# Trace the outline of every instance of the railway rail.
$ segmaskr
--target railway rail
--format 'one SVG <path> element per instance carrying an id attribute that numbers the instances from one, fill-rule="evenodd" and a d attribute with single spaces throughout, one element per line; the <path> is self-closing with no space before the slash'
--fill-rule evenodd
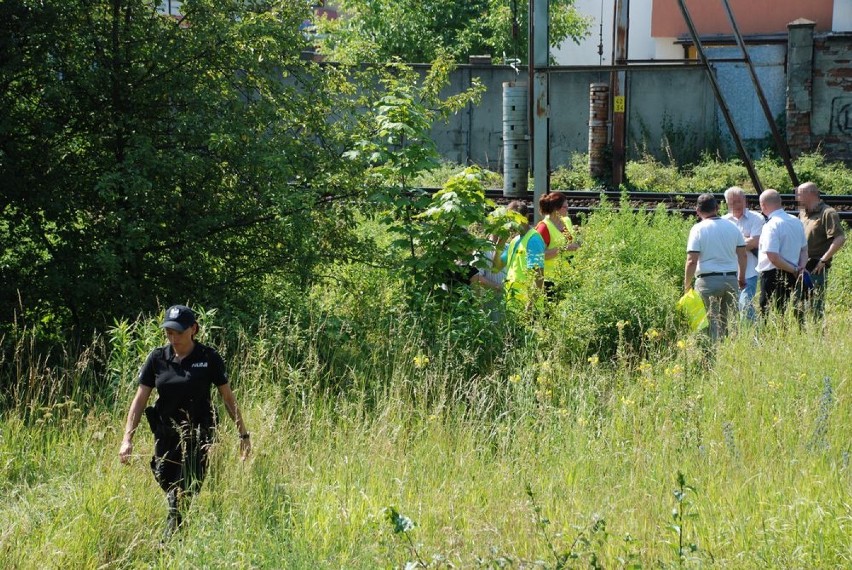
<path id="1" fill-rule="evenodd" d="M 677 212 L 687 217 L 694 216 L 698 193 L 628 192 L 627 200 L 634 211 L 654 210 L 662 204 L 670 212 Z M 602 195 L 614 206 L 620 207 L 622 193 L 615 191 L 561 191 L 568 198 L 568 214 L 575 220 L 585 214 L 589 214 L 599 207 Z M 836 209 L 841 219 L 846 222 L 852 224 L 852 195 L 822 195 L 822 199 L 830 206 Z M 514 199 L 522 199 L 532 204 L 534 194 L 530 193 L 517 197 L 505 197 L 500 189 L 486 190 L 486 196 L 498 203 L 505 204 Z M 795 216 L 799 213 L 794 194 L 782 194 L 784 209 Z M 748 194 L 747 199 L 748 207 L 759 212 L 758 195 Z M 721 203 L 725 199 L 721 193 L 715 193 L 717 198 Z"/>

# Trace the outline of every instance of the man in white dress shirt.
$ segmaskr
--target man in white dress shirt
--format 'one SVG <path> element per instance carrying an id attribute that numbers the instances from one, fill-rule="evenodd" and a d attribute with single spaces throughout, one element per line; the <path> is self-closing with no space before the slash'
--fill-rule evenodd
<path id="1" fill-rule="evenodd" d="M 771 306 L 783 311 L 795 289 L 797 279 L 807 263 L 807 244 L 803 225 L 799 219 L 788 214 L 783 210 L 781 196 L 775 189 L 767 189 L 760 196 L 760 207 L 767 220 L 760 237 L 757 270 L 760 275 L 761 292 L 759 301 L 761 312 L 764 316 Z"/>

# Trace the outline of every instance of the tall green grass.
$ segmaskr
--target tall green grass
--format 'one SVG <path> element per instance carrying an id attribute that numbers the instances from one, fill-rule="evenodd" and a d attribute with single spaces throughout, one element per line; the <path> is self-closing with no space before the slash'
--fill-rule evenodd
<path id="1" fill-rule="evenodd" d="M 254 454 L 246 464 L 239 461 L 234 427 L 224 423 L 208 481 L 192 506 L 180 539 L 159 545 L 166 505 L 147 468 L 151 437 L 140 432 L 132 465 L 121 466 L 116 457 L 127 402 L 81 398 L 81 393 L 28 410 L 10 408 L 0 419 L 0 517 L 6 522 L 0 536 L 0 557 L 8 568 L 396 567 L 419 558 L 435 567 L 558 565 L 644 566 L 717 565 L 724 567 L 842 567 L 850 564 L 850 504 L 848 366 L 852 313 L 833 312 L 825 327 L 774 321 L 760 329 L 743 328 L 715 349 L 686 336 L 670 346 L 647 336 L 644 359 L 580 362 L 548 361 L 532 343 L 507 352 L 498 366 L 455 384 L 447 382 L 459 357 L 446 345 L 425 358 L 416 335 L 387 331 L 397 338 L 388 362 L 351 366 L 351 389 L 322 393 L 322 367 L 316 363 L 321 334 L 307 335 L 298 357 L 274 333 L 294 325 L 284 321 L 240 340 L 228 350 L 236 390 L 253 434 Z M 415 527 L 398 533 L 387 519 L 388 506 L 414 521 Z M 372 402 L 364 398 L 362 374 L 382 376 Z M 678 472 L 693 490 L 678 502 Z M 150 327 L 150 321 L 139 321 L 132 343 Z M 139 361 L 136 354 L 126 357 L 129 370 Z M 681 520 L 672 517 L 675 507 L 685 514 Z"/>
<path id="2" fill-rule="evenodd" d="M 637 214 L 605 208 L 583 224 L 583 246 L 556 280 L 561 299 L 519 324 L 497 319 L 489 303 L 470 295 L 414 315 L 406 312 L 393 270 L 358 265 L 340 266 L 292 311 L 263 317 L 246 329 L 223 321 L 214 310 L 201 311 L 202 339 L 222 352 L 255 446 L 250 460 L 240 463 L 235 427 L 225 418 L 204 489 L 193 502 L 178 539 L 160 545 L 166 511 L 164 498 L 149 471 L 152 436 L 140 428 L 130 466 L 120 465 L 117 454 L 138 368 L 149 350 L 164 341 L 156 314 L 118 324 L 86 345 L 43 351 L 36 331 L 19 331 L 9 358 L 0 370 L 4 394 L 0 417 L 0 555 L 4 568 L 305 568 L 479 567 L 845 567 L 851 564 L 850 504 L 849 375 L 852 263 L 842 252 L 833 269 L 826 322 L 799 325 L 785 315 L 775 315 L 759 326 L 742 325 L 718 346 L 686 333 L 671 309 L 679 290 L 688 222 L 661 212 Z"/>

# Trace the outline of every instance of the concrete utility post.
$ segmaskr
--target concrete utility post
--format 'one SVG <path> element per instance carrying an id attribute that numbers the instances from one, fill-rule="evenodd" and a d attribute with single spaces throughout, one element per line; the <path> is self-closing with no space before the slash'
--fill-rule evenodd
<path id="1" fill-rule="evenodd" d="M 549 177 L 550 173 L 549 154 L 549 119 L 548 76 L 547 67 L 549 63 L 549 0 L 530 0 L 529 35 L 529 58 L 530 114 L 529 123 L 531 147 L 530 173 L 534 178 L 534 209 L 536 222 L 540 216 L 537 207 L 541 196 L 549 192 Z"/>

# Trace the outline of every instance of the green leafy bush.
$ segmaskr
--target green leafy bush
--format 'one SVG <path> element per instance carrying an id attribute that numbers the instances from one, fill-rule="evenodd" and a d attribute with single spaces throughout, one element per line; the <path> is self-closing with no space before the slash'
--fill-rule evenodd
<path id="1" fill-rule="evenodd" d="M 723 160 L 716 156 L 704 153 L 697 164 L 664 164 L 650 155 L 645 155 L 640 161 L 629 161 L 625 169 L 629 189 L 637 191 L 679 192 L 709 192 L 720 193 L 732 185 L 740 186 L 747 190 L 755 190 L 744 164 L 739 158 Z M 852 194 L 852 171 L 841 162 L 829 163 L 819 151 L 802 155 L 795 159 L 793 165 L 799 180 L 815 182 L 824 194 Z M 794 189 L 786 168 L 780 159 L 766 155 L 753 163 L 764 188 L 773 188 L 782 193 L 793 193 Z"/>
<path id="2" fill-rule="evenodd" d="M 415 184 L 425 188 L 437 188 L 441 187 L 452 177 L 464 171 L 466 167 L 449 161 L 441 161 L 440 164 L 429 170 L 418 175 L 415 180 Z M 483 178 L 482 182 L 485 188 L 503 188 L 503 178 L 501 174 L 488 170 L 482 169 L 481 172 Z"/>
<path id="3" fill-rule="evenodd" d="M 820 151 L 800 155 L 793 162 L 793 167 L 800 182 L 811 181 L 818 185 L 822 193 L 839 195 L 852 193 L 852 170 L 840 162 L 827 162 L 825 158 Z M 782 193 L 794 193 L 795 190 L 786 168 L 779 158 L 763 158 L 755 162 L 762 183 L 765 188 L 773 188 Z"/>
<path id="4" fill-rule="evenodd" d="M 722 161 L 706 153 L 699 163 L 691 169 L 683 187 L 684 191 L 700 193 L 706 192 L 721 193 L 731 186 L 741 186 L 749 179 L 748 172 L 744 165 L 738 161 Z"/>
<path id="5" fill-rule="evenodd" d="M 630 161 L 626 164 L 625 171 L 628 187 L 632 190 L 658 192 L 676 192 L 683 191 L 683 177 L 676 166 L 663 164 L 650 155 L 645 155 L 641 161 Z"/>
<path id="6" fill-rule="evenodd" d="M 793 190 L 791 181 L 788 173 L 782 162 L 776 158 L 771 156 L 765 156 L 755 161 L 755 167 L 763 187 L 775 189 L 782 193 L 791 193 Z M 744 188 L 747 187 L 753 191 L 753 186 L 750 182 L 738 184 Z"/>
<path id="7" fill-rule="evenodd" d="M 581 359 L 596 355 L 601 359 L 613 357 L 620 348 L 631 353 L 640 353 L 647 338 L 646 332 L 653 329 L 660 338 L 673 338 L 676 334 L 674 304 L 680 294 L 686 239 L 691 222 L 661 209 L 651 213 L 635 213 L 626 208 L 619 211 L 606 207 L 591 216 L 581 230 L 582 246 L 572 258 L 569 268 L 557 277 L 557 290 L 562 298 L 545 329 L 552 331 L 551 341 L 559 344 L 559 353 Z"/>
<path id="8" fill-rule="evenodd" d="M 589 158 L 588 154 L 580 153 L 574 153 L 571 157 L 569 164 L 558 168 L 551 174 L 551 188 L 555 190 L 573 191 L 599 188 L 603 188 L 605 185 L 604 181 L 593 178 L 589 172 Z"/>
<path id="9" fill-rule="evenodd" d="M 810 181 L 815 182 L 824 194 L 852 194 L 852 170 L 839 162 L 827 163 L 824 156 L 819 151 L 802 155 L 795 160 L 794 167 L 800 181 Z"/>

